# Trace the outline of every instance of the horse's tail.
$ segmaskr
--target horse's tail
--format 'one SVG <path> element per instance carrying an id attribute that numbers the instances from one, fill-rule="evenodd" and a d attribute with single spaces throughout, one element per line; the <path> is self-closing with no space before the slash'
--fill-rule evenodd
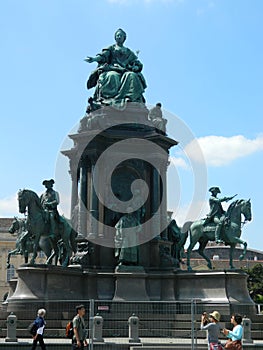
<path id="1" fill-rule="evenodd" d="M 189 221 L 185 222 L 181 230 L 181 232 L 184 233 L 182 234 L 187 233 L 187 236 L 190 231 L 190 228 L 193 222 L 192 221 Z"/>
<path id="2" fill-rule="evenodd" d="M 181 233 L 180 242 L 180 247 L 184 247 L 190 231 L 190 227 L 192 223 L 192 222 L 189 221 L 185 223 L 181 229 Z"/>

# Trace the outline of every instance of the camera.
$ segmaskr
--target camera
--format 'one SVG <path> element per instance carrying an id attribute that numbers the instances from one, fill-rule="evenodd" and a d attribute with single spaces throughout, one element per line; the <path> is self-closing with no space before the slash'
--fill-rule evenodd
<path id="1" fill-rule="evenodd" d="M 204 318 L 203 324 L 204 326 L 208 324 L 209 322 L 208 316 L 206 312 L 204 312 L 201 314 L 205 317 Z"/>

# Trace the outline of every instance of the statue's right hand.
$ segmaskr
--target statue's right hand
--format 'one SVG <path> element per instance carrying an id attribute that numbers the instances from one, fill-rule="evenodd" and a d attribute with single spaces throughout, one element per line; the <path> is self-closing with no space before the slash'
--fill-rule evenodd
<path id="1" fill-rule="evenodd" d="M 89 63 L 91 63 L 95 61 L 93 57 L 88 57 L 90 56 L 87 57 L 83 60 Z"/>

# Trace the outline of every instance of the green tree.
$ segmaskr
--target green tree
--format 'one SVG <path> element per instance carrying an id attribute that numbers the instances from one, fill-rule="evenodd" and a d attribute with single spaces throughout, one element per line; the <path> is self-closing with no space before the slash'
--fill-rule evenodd
<path id="1" fill-rule="evenodd" d="M 261 264 L 255 264 L 253 268 L 249 269 L 244 269 L 248 276 L 247 284 L 250 295 L 253 300 L 257 303 L 263 303 L 263 265 Z"/>

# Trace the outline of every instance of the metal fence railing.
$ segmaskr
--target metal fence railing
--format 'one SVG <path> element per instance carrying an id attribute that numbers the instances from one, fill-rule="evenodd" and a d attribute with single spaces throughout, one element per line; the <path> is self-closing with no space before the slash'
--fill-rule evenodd
<path id="1" fill-rule="evenodd" d="M 207 349 L 206 333 L 200 330 L 200 322 L 201 314 L 205 311 L 210 312 L 214 310 L 207 310 L 207 304 L 203 304 L 200 300 L 194 299 L 189 302 L 175 301 L 126 301 L 92 300 L 79 300 L 78 304 L 84 304 L 86 309 L 85 321 L 88 335 L 89 350 L 114 350 L 113 344 L 118 344 L 116 348 L 136 350 L 139 346 L 148 349 L 165 349 L 166 345 L 171 349 L 192 349 Z M 43 307 L 47 309 L 45 339 L 50 349 L 59 350 L 69 349 L 71 341 L 65 337 L 65 329 L 67 322 L 73 318 L 75 314 L 76 301 L 63 301 L 57 300 L 39 305 L 28 304 L 26 312 L 17 310 L 16 331 L 18 340 L 31 342 L 30 336 L 27 331 L 27 327 L 36 315 L 37 308 Z M 3 310 L 0 313 L 0 350 L 1 350 L 1 341 L 7 337 L 7 316 L 11 313 Z M 221 327 L 230 326 L 230 317 L 228 307 L 224 310 L 220 304 L 213 304 L 213 309 L 218 310 L 223 314 Z M 258 325 L 258 333 L 262 340 L 262 325 Z M 245 304 L 244 307 L 244 314 L 248 315 Z"/>

